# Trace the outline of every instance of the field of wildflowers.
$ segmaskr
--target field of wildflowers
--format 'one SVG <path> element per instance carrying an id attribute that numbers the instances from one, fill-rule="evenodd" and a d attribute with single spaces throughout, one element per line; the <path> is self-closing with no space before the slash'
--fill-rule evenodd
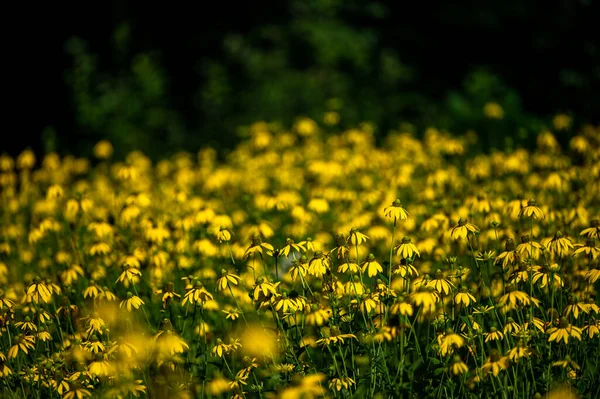
<path id="1" fill-rule="evenodd" d="M 473 136 L 456 137 L 432 128 L 420 140 L 410 133 L 394 132 L 378 147 L 368 123 L 344 132 L 327 133 L 312 120 L 302 119 L 287 132 L 263 122 L 252 125 L 250 137 L 220 162 L 212 148 L 194 154 L 182 153 L 154 164 L 141 152 L 130 153 L 124 161 L 111 161 L 112 145 L 106 141 L 96 144 L 94 160 L 48 154 L 39 160 L 27 149 L 16 158 L 0 156 L 0 395 L 7 398 L 266 398 L 463 398 L 599 397 L 600 343 L 599 289 L 600 127 L 586 126 L 561 147 L 556 137 L 565 126 L 539 133 L 536 150 L 519 149 L 472 155 Z"/>

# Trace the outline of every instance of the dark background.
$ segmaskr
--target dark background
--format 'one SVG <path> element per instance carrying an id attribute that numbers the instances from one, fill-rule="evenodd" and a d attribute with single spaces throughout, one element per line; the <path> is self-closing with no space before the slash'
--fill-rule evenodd
<path id="1" fill-rule="evenodd" d="M 181 149 L 195 151 L 208 144 L 227 152 L 246 133 L 243 127 L 262 118 L 289 127 L 297 116 L 307 115 L 321 122 L 325 110 L 339 111 L 342 129 L 368 120 L 375 124 L 378 138 L 401 125 L 418 133 L 428 126 L 438 126 L 459 135 L 472 128 L 479 134 L 482 150 L 529 142 L 538 131 L 551 126 L 551 119 L 558 111 L 574 116 L 574 129 L 584 123 L 598 123 L 600 106 L 600 45 L 598 4 L 594 1 L 541 1 L 381 2 L 310 0 L 306 1 L 202 2 L 200 9 L 183 2 L 155 4 L 132 1 L 112 1 L 73 5 L 22 4 L 6 10 L 3 24 L 8 108 L 1 152 L 17 153 L 29 146 L 39 153 L 50 150 L 88 156 L 94 143 L 104 137 L 114 142 L 117 157 L 138 148 L 156 159 Z M 499 102 L 506 114 L 500 122 L 483 116 L 482 106 L 489 101 Z"/>

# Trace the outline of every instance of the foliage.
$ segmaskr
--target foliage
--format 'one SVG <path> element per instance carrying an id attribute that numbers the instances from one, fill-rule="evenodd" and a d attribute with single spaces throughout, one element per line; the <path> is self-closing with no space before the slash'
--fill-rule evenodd
<path id="1" fill-rule="evenodd" d="M 229 151 L 252 122 L 262 120 L 289 126 L 299 114 L 321 122 L 337 119 L 341 128 L 350 128 L 364 122 L 372 123 L 378 141 L 403 124 L 410 123 L 420 131 L 432 126 L 461 134 L 470 130 L 481 136 L 479 150 L 532 147 L 537 132 L 551 125 L 546 118 L 557 110 L 570 115 L 568 109 L 550 104 L 550 112 L 535 109 L 536 104 L 524 105 L 519 92 L 513 88 L 516 80 L 503 73 L 502 65 L 527 62 L 514 59 L 490 62 L 484 58 L 493 49 L 481 48 L 481 61 L 473 62 L 458 47 L 439 55 L 425 51 L 432 44 L 429 36 L 416 29 L 415 22 L 403 21 L 405 10 L 375 2 L 314 0 L 289 2 L 273 11 L 274 16 L 256 23 L 209 33 L 220 43 L 215 50 L 205 54 L 202 47 L 176 47 L 182 51 L 199 52 L 184 56 L 156 43 L 142 41 L 146 34 L 125 23 L 117 27 L 112 46 L 114 53 L 99 51 L 101 59 L 79 39 L 72 39 L 66 47 L 75 62 L 69 74 L 76 120 L 76 133 L 85 135 L 86 141 L 62 142 L 60 147 L 81 155 L 102 137 L 110 137 L 120 158 L 133 149 L 140 149 L 154 160 L 182 149 L 198 149 L 205 145 Z M 446 29 L 460 23 L 460 15 L 466 13 L 465 27 L 487 21 L 490 29 L 505 30 L 497 26 L 497 18 L 509 18 L 514 9 L 500 3 L 481 8 L 477 16 L 461 8 L 445 15 L 446 20 L 436 22 Z M 483 108 L 489 103 L 498 104 L 503 110 L 501 118 L 488 118 Z M 198 41 L 199 33 L 183 30 L 189 37 L 170 37 L 165 43 Z M 569 96 L 572 79 L 556 85 L 555 90 Z M 534 5 L 520 5 L 522 12 L 537 15 Z M 583 80 L 594 88 L 594 73 Z M 578 123 L 586 121 L 590 112 L 579 115 Z M 579 103 L 569 97 L 568 107 L 577 107 Z M 458 27 L 447 34 L 453 37 L 461 34 Z M 461 72 L 447 72 L 459 68 Z"/>

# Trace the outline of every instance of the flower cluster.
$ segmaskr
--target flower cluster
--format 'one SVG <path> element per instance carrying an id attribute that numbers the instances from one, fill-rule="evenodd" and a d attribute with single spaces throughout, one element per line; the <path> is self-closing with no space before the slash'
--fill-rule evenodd
<path id="1" fill-rule="evenodd" d="M 599 366 L 600 324 L 598 293 L 600 273 L 600 201 L 600 129 L 588 125 L 565 145 L 548 130 L 539 134 L 535 151 L 524 150 L 471 154 L 472 137 L 457 137 L 429 128 L 421 140 L 408 132 L 393 132 L 379 148 L 369 124 L 333 135 L 302 123 L 287 132 L 262 122 L 251 125 L 250 136 L 219 163 L 214 149 L 202 149 L 198 154 L 180 153 L 154 164 L 140 152 L 132 152 L 122 161 L 111 161 L 111 143 L 97 143 L 94 160 L 48 153 L 39 161 L 29 149 L 16 158 L 0 155 L 0 394 L 4 397 L 86 398 L 165 397 L 291 398 L 344 397 L 535 397 L 551 391 L 557 383 L 567 384 L 584 396 L 594 397 Z"/>

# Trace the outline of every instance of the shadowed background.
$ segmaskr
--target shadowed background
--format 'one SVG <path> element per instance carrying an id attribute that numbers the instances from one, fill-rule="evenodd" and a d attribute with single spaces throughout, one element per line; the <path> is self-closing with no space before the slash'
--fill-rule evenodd
<path id="1" fill-rule="evenodd" d="M 275 121 L 288 128 L 298 116 L 309 116 L 321 124 L 326 111 L 340 115 L 336 129 L 354 126 L 363 121 L 373 122 L 378 139 L 392 129 L 413 129 L 418 134 L 431 125 L 459 134 L 475 130 L 482 150 L 525 144 L 542 129 L 551 127 L 552 117 L 559 112 L 573 116 L 574 128 L 585 123 L 597 123 L 600 106 L 600 42 L 595 31 L 598 6 L 594 1 L 462 2 L 455 4 L 314 0 L 308 1 L 237 3 L 217 2 L 201 10 L 186 4 L 156 6 L 134 1 L 72 6 L 40 6 L 7 10 L 6 45 L 10 99 L 9 125 L 18 127 L 1 149 L 14 154 L 29 146 L 37 152 L 55 151 L 85 156 L 99 139 L 107 138 L 114 144 L 117 157 L 138 148 L 156 160 L 180 149 L 195 151 L 208 144 L 226 153 L 245 133 L 244 127 L 257 120 Z M 503 118 L 488 118 L 482 110 L 490 102 L 501 105 Z"/>

